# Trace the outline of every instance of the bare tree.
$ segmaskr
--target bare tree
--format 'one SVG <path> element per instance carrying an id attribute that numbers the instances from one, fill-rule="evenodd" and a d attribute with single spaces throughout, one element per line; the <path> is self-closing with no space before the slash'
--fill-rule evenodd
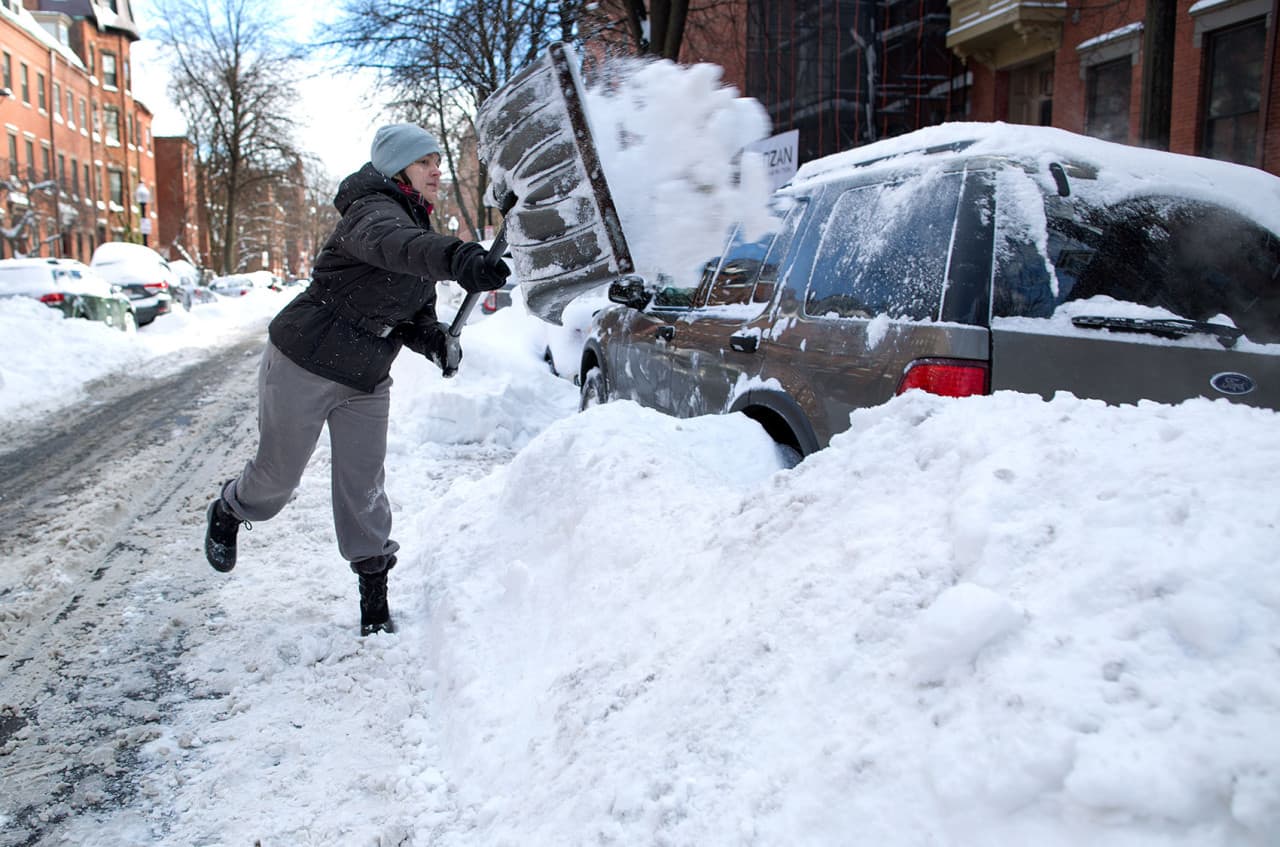
<path id="1" fill-rule="evenodd" d="M 162 22 L 156 34 L 171 61 L 170 93 L 184 115 L 197 150 L 197 165 L 202 174 L 214 248 L 224 274 L 238 268 L 249 249 L 251 208 L 270 192 L 265 186 L 280 179 L 296 156 L 292 136 L 295 123 L 289 112 L 296 100 L 296 55 L 292 47 L 278 38 L 282 22 L 256 0 L 156 0 L 157 16 Z"/>
<path id="2" fill-rule="evenodd" d="M 376 70 L 385 91 L 391 95 L 393 116 L 431 128 L 441 140 L 445 171 L 452 174 L 458 211 L 467 230 L 479 234 L 488 216 L 481 203 L 488 179 L 474 164 L 474 115 L 485 99 L 543 53 L 547 45 L 554 40 L 572 40 L 582 1 L 548 2 L 544 0 L 425 0 L 345 0 L 341 16 L 316 46 L 339 49 L 349 67 Z"/>

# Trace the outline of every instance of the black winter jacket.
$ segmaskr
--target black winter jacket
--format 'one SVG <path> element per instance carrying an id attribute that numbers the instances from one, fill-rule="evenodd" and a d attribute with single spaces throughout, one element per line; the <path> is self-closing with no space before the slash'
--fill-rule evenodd
<path id="1" fill-rule="evenodd" d="M 403 343 L 424 353 L 428 335 L 437 332 L 435 281 L 450 278 L 453 253 L 461 241 L 431 231 L 427 208 L 413 201 L 369 163 L 343 181 L 333 201 L 342 218 L 315 261 L 311 286 L 278 314 L 269 327 L 270 341 L 291 360 L 312 373 L 369 393 L 386 377 Z"/>

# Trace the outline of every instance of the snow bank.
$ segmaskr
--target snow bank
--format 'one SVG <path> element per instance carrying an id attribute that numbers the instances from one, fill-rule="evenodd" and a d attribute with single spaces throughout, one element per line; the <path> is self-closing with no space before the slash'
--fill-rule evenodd
<path id="1" fill-rule="evenodd" d="M 200 305 L 188 313 L 175 303 L 173 313 L 163 315 L 134 334 L 126 334 L 98 322 L 64 319 L 58 311 L 26 298 L 0 299 L 0 422 L 18 423 L 74 404 L 84 396 L 84 386 L 109 375 L 122 376 L 131 371 L 162 377 L 203 356 L 207 349 L 243 335 L 249 327 L 262 326 L 297 293 L 296 289 L 286 293 L 263 291 L 241 298 Z"/>
<path id="2" fill-rule="evenodd" d="M 472 843 L 800 843 L 937 844 L 1268 844 L 1280 830 L 1277 638 L 1280 593 L 1275 584 L 1278 511 L 1270 492 L 1280 474 L 1275 414 L 1217 402 L 1114 408 L 1064 395 L 1051 402 L 1010 394 L 954 402 L 915 393 L 854 416 L 852 430 L 793 470 L 782 471 L 762 433 L 738 418 L 673 420 L 621 402 L 557 422 L 489 478 L 461 485 L 417 515 L 411 533 L 432 538 L 432 549 L 412 569 L 429 618 L 402 637 L 430 649 L 444 766 L 467 803 L 483 809 Z M 435 526 L 484 526 L 486 532 L 435 535 Z"/>

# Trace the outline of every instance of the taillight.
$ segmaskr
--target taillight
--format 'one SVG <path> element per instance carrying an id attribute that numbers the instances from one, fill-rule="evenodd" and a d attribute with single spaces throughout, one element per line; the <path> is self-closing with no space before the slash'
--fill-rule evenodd
<path id="1" fill-rule="evenodd" d="M 989 367 L 986 363 L 951 359 L 919 359 L 909 365 L 900 382 L 896 393 L 901 394 L 913 388 L 921 389 L 929 393 L 950 397 L 960 397 L 989 394 Z"/>
<path id="2" fill-rule="evenodd" d="M 160 293 L 167 291 L 169 286 L 168 286 L 167 282 L 160 281 L 162 282 L 146 283 L 144 284 L 144 288 L 151 292 Z"/>
<path id="3" fill-rule="evenodd" d="M 497 295 L 495 291 L 490 291 L 485 297 L 482 302 L 482 309 L 486 312 L 491 313 L 497 311 Z"/>
<path id="4" fill-rule="evenodd" d="M 60 293 L 49 293 L 40 297 L 40 302 L 51 305 L 62 303 L 66 299 L 64 294 Z"/>

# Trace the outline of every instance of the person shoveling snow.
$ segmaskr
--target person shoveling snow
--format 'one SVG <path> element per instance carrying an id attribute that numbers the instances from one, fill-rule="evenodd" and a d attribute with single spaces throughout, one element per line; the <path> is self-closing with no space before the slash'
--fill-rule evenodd
<path id="1" fill-rule="evenodd" d="M 383 485 L 392 365 L 403 345 L 431 360 L 446 374 L 457 369 L 462 348 L 435 315 L 436 281 L 454 278 L 469 294 L 501 288 L 509 272 L 505 265 L 488 263 L 481 245 L 431 231 L 429 216 L 440 190 L 440 147 L 431 133 L 409 123 L 381 127 L 372 144 L 370 162 L 343 181 L 334 202 L 343 216 L 316 260 L 311 286 L 272 321 L 259 375 L 259 445 L 239 477 L 227 481 L 207 511 L 206 558 L 217 571 L 229 572 L 236 564 L 238 527 L 277 516 L 290 499 L 327 423 L 333 452 L 332 501 L 339 551 L 359 578 L 361 634 L 394 630 L 387 603 L 387 573 L 396 563 L 397 542 L 391 539 L 391 509 Z"/>

